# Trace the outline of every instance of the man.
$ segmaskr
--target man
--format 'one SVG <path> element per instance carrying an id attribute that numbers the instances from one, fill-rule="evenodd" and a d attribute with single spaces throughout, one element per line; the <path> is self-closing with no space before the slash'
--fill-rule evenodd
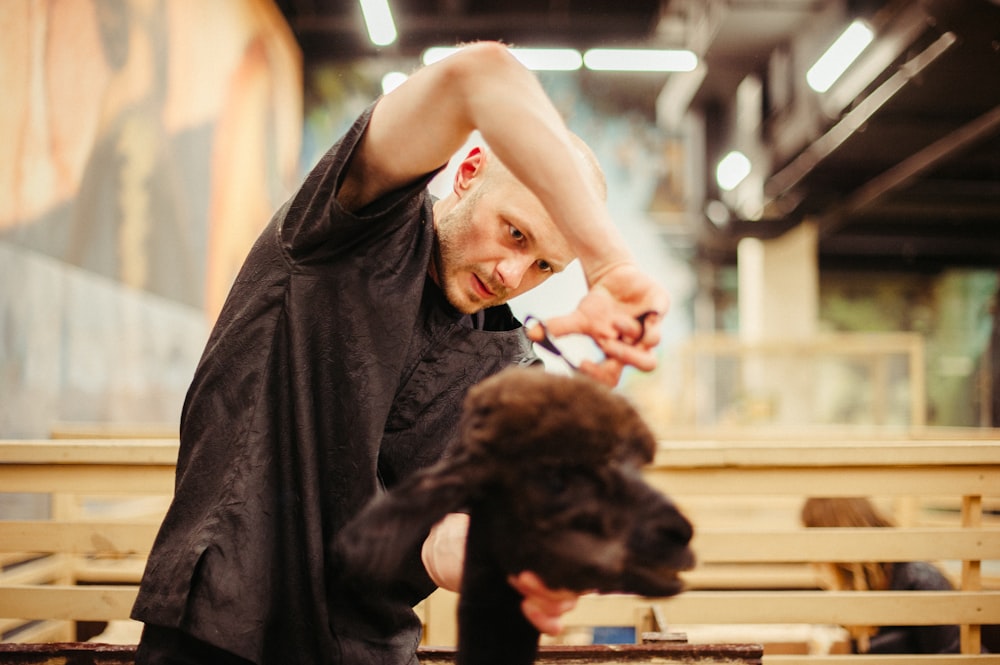
<path id="1" fill-rule="evenodd" d="M 636 320 L 644 311 L 666 312 L 667 294 L 636 267 L 603 203 L 603 183 L 591 155 L 572 137 L 535 78 L 498 43 L 479 43 L 421 71 L 370 107 L 309 174 L 299 191 L 278 212 L 251 251 L 216 324 L 184 404 L 175 496 L 151 553 L 132 617 L 146 623 L 137 663 L 413 663 L 421 627 L 411 608 L 439 584 L 455 589 L 461 573 L 465 521 L 456 514 L 435 527 L 420 551 L 409 553 L 410 572 L 384 593 L 366 594 L 341 580 L 330 547 L 335 534 L 375 493 L 439 458 L 453 433 L 462 399 L 469 386 L 511 364 L 537 363 L 523 330 L 505 304 L 579 258 L 590 289 L 575 312 L 546 322 L 550 334 L 584 333 L 592 337 L 607 356 L 601 363 L 584 363 L 583 371 L 614 385 L 626 364 L 652 370 L 660 334 L 657 316 Z M 525 597 L 524 614 L 543 632 L 559 631 L 559 617 L 575 600 L 571 593 L 545 589 L 530 572 L 510 580 Z M 450 195 L 432 202 L 424 186 L 476 129 L 491 148 L 474 148 L 458 167 Z"/>

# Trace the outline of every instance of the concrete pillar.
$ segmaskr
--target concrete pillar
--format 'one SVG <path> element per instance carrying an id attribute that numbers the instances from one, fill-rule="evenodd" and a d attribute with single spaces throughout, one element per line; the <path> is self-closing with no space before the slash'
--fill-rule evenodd
<path id="1" fill-rule="evenodd" d="M 816 333 L 818 314 L 818 233 L 815 223 L 803 222 L 776 239 L 767 240 L 744 238 L 738 245 L 737 259 L 740 336 L 745 341 L 759 341 L 781 339 L 799 339 L 812 337 Z"/>
<path id="2" fill-rule="evenodd" d="M 816 415 L 816 376 L 792 354 L 784 353 L 780 343 L 810 339 L 817 332 L 818 314 L 818 233 L 815 223 L 804 222 L 774 240 L 747 238 L 739 242 L 737 258 L 740 339 L 752 350 L 744 354 L 739 378 L 743 396 L 739 408 L 740 420 L 746 424 L 798 426 L 814 423 Z"/>

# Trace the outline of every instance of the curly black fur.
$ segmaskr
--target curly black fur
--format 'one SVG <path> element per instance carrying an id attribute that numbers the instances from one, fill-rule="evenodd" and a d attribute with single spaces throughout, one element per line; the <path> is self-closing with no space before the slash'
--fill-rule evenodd
<path id="1" fill-rule="evenodd" d="M 416 474 L 371 503 L 338 537 L 337 545 L 346 575 L 377 584 L 389 583 L 402 565 L 403 558 L 423 541 L 431 527 L 448 513 L 466 509 L 470 514 L 470 530 L 459 612 L 459 663 L 519 665 L 533 662 L 538 635 L 519 612 L 519 598 L 506 581 L 508 575 L 527 570 L 535 572 L 550 588 L 670 596 L 683 590 L 677 572 L 693 567 L 694 557 L 689 547 L 693 527 L 669 499 L 643 481 L 640 468 L 652 460 L 656 443 L 651 431 L 630 403 L 604 386 L 581 375 L 557 376 L 533 368 L 508 369 L 474 387 L 466 399 L 457 443 L 442 461 Z"/>

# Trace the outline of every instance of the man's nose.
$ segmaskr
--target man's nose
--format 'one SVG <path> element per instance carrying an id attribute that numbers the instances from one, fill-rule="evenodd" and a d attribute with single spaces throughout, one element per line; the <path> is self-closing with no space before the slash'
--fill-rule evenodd
<path id="1" fill-rule="evenodd" d="M 527 271 L 534 261 L 531 257 L 519 255 L 504 258 L 498 263 L 497 268 L 498 275 L 504 287 L 510 290 L 514 290 L 519 287 Z"/>

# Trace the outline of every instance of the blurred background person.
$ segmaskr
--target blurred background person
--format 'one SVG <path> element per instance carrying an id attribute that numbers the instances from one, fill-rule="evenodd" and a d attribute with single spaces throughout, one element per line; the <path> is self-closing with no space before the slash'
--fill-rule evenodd
<path id="1" fill-rule="evenodd" d="M 929 562 L 916 561 L 912 562 L 844 562 L 819 564 L 823 570 L 822 580 L 834 590 L 913 591 L 953 590 L 954 586 L 937 566 Z M 925 625 L 917 626 L 845 626 L 852 639 L 852 650 L 857 653 L 889 654 L 960 653 L 960 628 L 956 625 Z M 895 526 L 891 519 L 882 514 L 868 498 L 850 497 L 846 498 L 808 498 L 802 507 L 801 520 L 805 527 L 867 527 L 882 528 Z"/>

